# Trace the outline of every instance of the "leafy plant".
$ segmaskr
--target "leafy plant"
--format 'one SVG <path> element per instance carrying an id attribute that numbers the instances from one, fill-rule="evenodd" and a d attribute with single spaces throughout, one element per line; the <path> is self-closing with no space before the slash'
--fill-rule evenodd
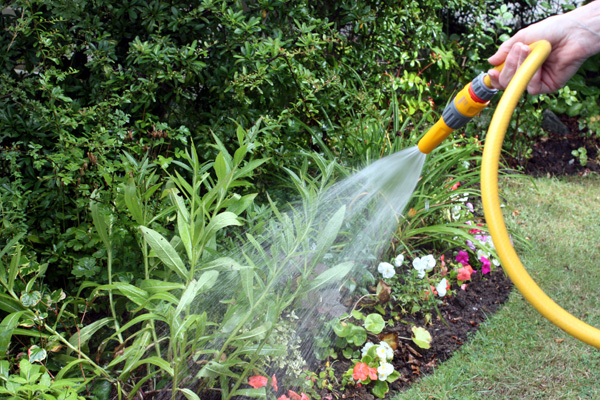
<path id="1" fill-rule="evenodd" d="M 6 399 L 15 400 L 32 400 L 41 397 L 50 400 L 75 400 L 84 399 L 78 393 L 83 387 L 82 383 L 71 379 L 53 379 L 43 366 L 34 364 L 23 358 L 19 363 L 19 374 L 9 374 L 9 361 L 0 361 L 0 392 Z"/>

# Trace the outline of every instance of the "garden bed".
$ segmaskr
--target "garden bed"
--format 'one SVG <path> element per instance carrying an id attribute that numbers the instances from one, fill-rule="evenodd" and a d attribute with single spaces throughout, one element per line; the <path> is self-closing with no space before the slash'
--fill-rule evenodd
<path id="1" fill-rule="evenodd" d="M 411 337 L 411 326 L 424 326 L 432 335 L 431 349 L 424 350 L 411 343 L 400 341 L 399 346 L 395 351 L 392 363 L 396 369 L 402 376 L 392 384 L 386 398 L 390 398 L 423 375 L 433 372 L 434 368 L 447 359 L 463 344 L 468 340 L 470 336 L 489 315 L 493 314 L 507 299 L 513 285 L 505 274 L 502 269 L 498 268 L 486 275 L 475 274 L 465 290 L 454 288 L 456 292 L 453 296 L 445 298 L 443 303 L 439 308 L 439 314 L 434 316 L 430 323 L 426 323 L 425 315 L 421 314 L 403 317 L 394 327 L 386 329 L 384 333 L 396 333 L 402 337 Z M 321 399 L 353 399 L 370 400 L 375 399 L 368 386 L 348 386 L 343 392 L 337 391 L 321 391 Z M 332 364 L 338 378 L 352 366 L 352 361 L 347 360 L 340 356 L 339 360 Z"/>

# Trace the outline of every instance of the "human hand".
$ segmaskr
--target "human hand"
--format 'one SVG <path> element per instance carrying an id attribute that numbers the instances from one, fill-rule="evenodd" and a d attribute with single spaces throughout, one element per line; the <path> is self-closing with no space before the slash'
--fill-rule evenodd
<path id="1" fill-rule="evenodd" d="M 548 58 L 542 66 L 534 75 L 526 88 L 530 94 L 548 93 L 560 89 L 575 74 L 583 62 L 592 55 L 600 51 L 600 36 L 597 32 L 600 27 L 600 2 L 594 2 L 569 13 L 551 17 L 521 30 L 500 46 L 498 50 L 488 61 L 493 65 L 505 64 L 502 71 L 490 70 L 488 74 L 494 87 L 498 89 L 505 89 L 518 68 L 531 51 L 527 44 L 544 39 L 550 42 L 552 50 Z"/>

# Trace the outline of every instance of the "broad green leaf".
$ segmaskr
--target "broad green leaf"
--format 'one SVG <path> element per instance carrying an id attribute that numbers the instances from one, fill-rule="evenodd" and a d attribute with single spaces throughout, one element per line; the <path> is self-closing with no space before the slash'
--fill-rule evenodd
<path id="1" fill-rule="evenodd" d="M 383 330 L 385 326 L 385 322 L 383 318 L 380 314 L 373 313 L 368 315 L 365 319 L 364 326 L 368 331 L 374 334 L 379 334 Z"/>
<path id="2" fill-rule="evenodd" d="M 80 329 L 78 333 L 76 333 L 69 338 L 69 342 L 73 347 L 78 348 L 84 345 L 89 341 L 92 336 L 109 323 L 113 321 L 113 318 L 106 317 L 91 323 Z"/>
<path id="3" fill-rule="evenodd" d="M 79 278 L 85 277 L 89 279 L 93 277 L 101 271 L 101 267 L 97 265 L 96 258 L 92 257 L 82 257 L 76 262 L 71 271 L 73 275 Z"/>
<path id="4" fill-rule="evenodd" d="M 432 338 L 430 333 L 426 329 L 419 327 L 413 326 L 412 329 L 413 335 L 412 339 L 415 344 L 421 348 L 425 349 L 429 349 Z"/>
<path id="5" fill-rule="evenodd" d="M 352 269 L 355 263 L 351 262 L 344 262 L 333 267 L 323 272 L 319 275 L 313 280 L 309 282 L 307 290 L 311 291 L 337 281 L 343 280 L 346 276 Z"/>
<path id="6" fill-rule="evenodd" d="M 344 322 L 338 320 L 340 319 L 337 319 L 333 322 L 332 327 L 333 329 L 335 334 L 340 337 L 347 337 L 351 332 L 351 327 L 354 325 Z"/>
<path id="7" fill-rule="evenodd" d="M 350 333 L 346 338 L 346 340 L 350 343 L 352 343 L 357 346 L 361 346 L 366 342 L 367 338 L 367 334 L 366 330 L 362 327 L 354 325 L 351 325 L 351 329 Z"/>
<path id="8" fill-rule="evenodd" d="M 124 187 L 124 196 L 125 202 L 129 212 L 135 220 L 137 224 L 142 225 L 145 223 L 143 216 L 142 207 L 141 202 L 138 195 L 136 186 L 133 178 L 129 177 Z"/>
<path id="9" fill-rule="evenodd" d="M 29 362 L 33 363 L 36 362 L 40 362 L 46 359 L 47 355 L 47 354 L 46 350 L 36 345 L 32 345 L 28 350 L 28 358 Z"/>
<path id="10" fill-rule="evenodd" d="M 385 394 L 389 391 L 389 387 L 386 381 L 381 381 L 377 380 L 373 388 L 372 387 L 372 392 L 376 397 L 381 398 L 385 398 Z"/>
<path id="11" fill-rule="evenodd" d="M 30 291 L 32 292 L 27 292 L 22 294 L 20 297 L 20 301 L 23 306 L 28 308 L 33 307 L 38 304 L 42 297 L 40 292 L 38 291 Z"/>
<path id="12" fill-rule="evenodd" d="M 25 312 L 25 310 L 11 313 L 4 318 L 0 324 L 0 357 L 4 357 L 8 349 L 14 329 L 16 328 L 22 316 Z"/>
<path id="13" fill-rule="evenodd" d="M 171 244 L 161 235 L 157 232 L 144 226 L 140 226 L 140 228 L 149 245 L 154 251 L 159 259 L 169 268 L 178 274 L 183 279 L 187 280 L 188 271 L 187 271 L 183 262 Z"/>

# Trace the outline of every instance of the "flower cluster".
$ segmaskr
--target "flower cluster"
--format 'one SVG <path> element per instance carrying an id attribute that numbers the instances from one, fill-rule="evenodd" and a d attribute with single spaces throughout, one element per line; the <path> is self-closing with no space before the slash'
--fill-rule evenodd
<path id="1" fill-rule="evenodd" d="M 367 384 L 373 381 L 392 381 L 398 378 L 393 366 L 390 362 L 393 358 L 394 352 L 390 345 L 384 341 L 376 345 L 372 342 L 367 342 L 361 350 L 362 359 L 356 363 L 352 369 L 352 378 L 359 384 L 363 383 Z"/>
<path id="2" fill-rule="evenodd" d="M 260 375 L 256 375 L 249 378 L 247 383 L 255 389 L 258 389 L 267 386 L 268 382 L 268 378 Z M 287 395 L 282 395 L 276 399 L 279 400 L 311 400 L 306 394 L 302 393 L 299 394 L 289 389 Z M 271 379 L 271 385 L 274 391 L 277 392 L 278 388 L 277 380 L 274 374 Z"/>
<path id="3" fill-rule="evenodd" d="M 423 279 L 428 271 L 430 271 L 435 267 L 436 263 L 434 256 L 430 254 L 420 258 L 418 257 L 413 260 L 413 266 L 418 272 L 418 278 Z"/>
<path id="4" fill-rule="evenodd" d="M 396 272 L 394 267 L 401 267 L 404 262 L 404 255 L 400 254 L 395 257 L 393 261 L 393 265 L 387 262 L 381 262 L 378 266 L 378 271 L 384 279 L 389 279 L 395 276 Z"/>

